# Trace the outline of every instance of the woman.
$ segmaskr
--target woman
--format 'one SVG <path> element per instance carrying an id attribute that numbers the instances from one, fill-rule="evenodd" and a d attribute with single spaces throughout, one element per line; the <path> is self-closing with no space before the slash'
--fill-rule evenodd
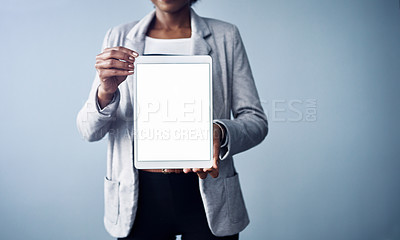
<path id="1" fill-rule="evenodd" d="M 245 50 L 238 31 L 234 25 L 213 19 L 201 18 L 190 7 L 197 0 L 152 0 L 155 10 L 140 21 L 118 26 L 109 30 L 103 44 L 103 52 L 96 57 L 97 74 L 88 101 L 78 114 L 77 122 L 78 128 L 85 139 L 92 141 L 100 140 L 108 133 L 109 144 L 107 163 L 107 175 L 105 179 L 105 227 L 112 236 L 122 239 L 175 239 L 175 235 L 182 235 L 182 239 L 190 240 L 199 239 L 238 239 L 238 233 L 248 225 L 249 221 L 241 191 L 237 172 L 234 167 L 232 156 L 256 145 L 264 139 L 268 131 L 267 120 L 260 103 Z M 131 76 L 134 72 L 133 64 L 136 57 L 144 54 L 210 55 L 213 59 L 213 94 L 214 144 L 215 154 L 213 167 L 208 169 L 178 169 L 160 170 L 154 169 L 138 170 L 133 167 L 133 110 L 131 89 L 133 81 Z M 235 119 L 230 119 L 231 111 Z"/>

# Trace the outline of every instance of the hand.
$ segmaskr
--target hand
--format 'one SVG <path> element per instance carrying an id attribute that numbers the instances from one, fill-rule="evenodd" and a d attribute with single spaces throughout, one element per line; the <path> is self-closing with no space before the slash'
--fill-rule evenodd
<path id="1" fill-rule="evenodd" d="M 205 179 L 209 173 L 213 178 L 214 178 L 218 177 L 219 173 L 218 165 L 219 163 L 219 159 L 220 141 L 222 134 L 220 127 L 218 126 L 214 123 L 213 126 L 213 164 L 211 168 L 192 168 L 194 169 L 187 168 L 183 169 L 184 173 L 195 172 L 201 179 Z"/>
<path id="2" fill-rule="evenodd" d="M 111 101 L 114 94 L 117 90 L 119 85 L 126 80 L 127 76 L 134 74 L 134 62 L 136 57 L 138 57 L 138 53 L 127 48 L 123 47 L 113 47 L 111 48 L 106 48 L 103 52 L 96 56 L 96 62 L 95 67 L 98 73 L 100 80 L 100 85 L 98 89 L 98 97 L 101 108 L 104 108 Z"/>

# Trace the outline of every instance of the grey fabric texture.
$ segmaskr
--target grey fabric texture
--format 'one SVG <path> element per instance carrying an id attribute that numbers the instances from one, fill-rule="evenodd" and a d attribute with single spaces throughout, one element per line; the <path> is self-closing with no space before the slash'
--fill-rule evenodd
<path id="1" fill-rule="evenodd" d="M 268 123 L 260 102 L 244 46 L 236 26 L 218 20 L 200 17 L 191 9 L 191 21 L 193 44 L 191 48 L 192 55 L 210 55 L 213 60 L 213 120 L 226 127 L 228 140 L 227 144 L 221 149 L 219 169 L 219 177 L 213 178 L 209 176 L 205 179 L 199 181 L 201 195 L 204 205 L 209 226 L 213 234 L 217 236 L 233 235 L 243 230 L 249 223 L 249 219 L 242 194 L 238 175 L 235 169 L 232 156 L 248 149 L 260 143 L 268 133 Z M 130 75 L 119 87 L 112 102 L 103 109 L 99 109 L 97 102 L 97 89 L 100 83 L 97 74 L 87 101 L 77 116 L 77 126 L 82 136 L 89 141 L 98 141 L 108 134 L 107 170 L 104 184 L 105 210 L 104 223 L 107 231 L 114 237 L 127 237 L 133 225 L 137 208 L 138 196 L 138 171 L 133 164 L 133 97 L 132 93 L 133 85 L 133 79 Z M 155 14 L 154 10 L 139 21 L 118 26 L 110 29 L 104 39 L 103 48 L 122 46 L 129 48 L 143 55 L 145 36 L 149 25 Z"/>

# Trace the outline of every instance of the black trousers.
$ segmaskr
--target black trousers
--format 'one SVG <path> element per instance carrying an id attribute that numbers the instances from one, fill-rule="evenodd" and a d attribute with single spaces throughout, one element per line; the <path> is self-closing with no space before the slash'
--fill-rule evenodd
<path id="1" fill-rule="evenodd" d="M 197 174 L 193 173 L 183 174 L 185 173 L 176 174 L 174 173 L 168 174 L 139 171 L 139 194 L 138 209 L 132 231 L 128 237 L 118 239 L 135 240 L 169 240 L 176 239 L 176 235 L 182 235 L 182 240 L 239 240 L 238 234 L 231 236 L 221 237 L 217 237 L 212 234 L 207 223 L 205 212 L 200 194 Z"/>

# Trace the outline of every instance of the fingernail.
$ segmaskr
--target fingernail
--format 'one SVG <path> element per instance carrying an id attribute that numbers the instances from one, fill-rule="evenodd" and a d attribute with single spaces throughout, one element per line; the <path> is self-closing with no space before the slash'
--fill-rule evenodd
<path id="1" fill-rule="evenodd" d="M 138 57 L 138 53 L 134 52 L 132 52 L 132 54 L 134 57 Z"/>
<path id="2" fill-rule="evenodd" d="M 131 65 L 128 65 L 129 68 L 133 68 L 135 66 Z"/>
<path id="3" fill-rule="evenodd" d="M 134 58 L 133 57 L 129 57 L 129 60 L 134 60 Z"/>
<path id="4" fill-rule="evenodd" d="M 130 73 L 134 73 L 134 71 L 127 71 Z"/>

